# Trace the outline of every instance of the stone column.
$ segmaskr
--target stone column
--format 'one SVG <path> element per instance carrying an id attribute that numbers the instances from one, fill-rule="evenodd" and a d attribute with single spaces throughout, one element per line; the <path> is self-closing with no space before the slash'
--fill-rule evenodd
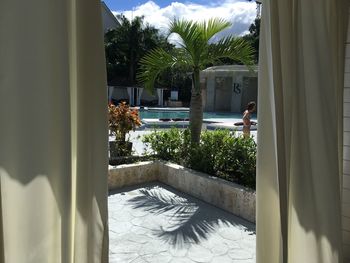
<path id="1" fill-rule="evenodd" d="M 213 71 L 208 71 L 207 76 L 206 93 L 207 91 L 206 98 L 206 104 L 205 111 L 209 111 L 210 112 L 215 111 L 215 101 L 216 91 L 215 72 Z"/>
<path id="2" fill-rule="evenodd" d="M 127 87 L 127 92 L 129 96 L 129 104 L 132 105 L 134 104 L 134 100 L 133 91 L 134 88 L 130 87 Z"/>
<path id="3" fill-rule="evenodd" d="M 158 101 L 158 106 L 163 106 L 163 89 L 157 89 Z"/>
<path id="4" fill-rule="evenodd" d="M 141 99 L 144 88 L 137 88 L 137 106 L 140 106 L 141 104 Z"/>
<path id="5" fill-rule="evenodd" d="M 243 78 L 242 73 L 237 71 L 236 72 L 232 72 L 232 91 L 231 108 L 231 112 L 240 113 L 241 113 L 242 95 L 244 91 Z"/>
<path id="6" fill-rule="evenodd" d="M 162 105 L 161 106 L 165 105 L 164 104 L 164 89 L 161 89 L 161 103 Z"/>
<path id="7" fill-rule="evenodd" d="M 111 101 L 113 97 L 114 87 L 112 86 L 108 86 L 108 102 L 110 102 Z"/>

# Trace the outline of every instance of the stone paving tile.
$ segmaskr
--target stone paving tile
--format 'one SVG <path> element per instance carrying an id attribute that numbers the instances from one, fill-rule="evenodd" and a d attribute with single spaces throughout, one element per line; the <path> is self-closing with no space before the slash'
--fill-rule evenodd
<path id="1" fill-rule="evenodd" d="M 223 263 L 228 262 L 255 263 L 255 226 L 248 222 L 233 215 L 160 183 L 154 183 L 124 188 L 111 193 L 108 199 L 110 239 L 110 263 L 122 263 L 126 262 L 139 263 L 201 263 Z"/>

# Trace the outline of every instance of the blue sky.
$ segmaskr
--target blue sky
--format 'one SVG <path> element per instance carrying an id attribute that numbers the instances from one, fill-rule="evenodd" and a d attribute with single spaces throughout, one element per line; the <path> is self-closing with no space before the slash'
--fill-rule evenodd
<path id="1" fill-rule="evenodd" d="M 138 0 L 104 0 L 104 1 L 111 10 L 120 10 L 118 11 L 132 10 L 133 7 L 139 6 L 149 1 L 142 0 L 144 1 Z M 161 7 L 165 7 L 169 5 L 173 2 L 175 2 L 176 1 L 168 0 L 153 0 L 155 3 Z M 187 1 L 177 0 L 176 2 L 182 3 L 186 3 L 190 2 L 200 4 L 205 4 L 209 2 L 208 0 L 197 0 Z"/>
<path id="2" fill-rule="evenodd" d="M 254 20 L 256 16 L 256 3 L 243 0 L 179 0 L 175 1 L 169 0 L 104 0 L 107 5 L 115 15 L 122 13 L 128 18 L 131 19 L 136 16 L 145 16 L 145 22 L 157 28 L 162 32 L 166 33 L 169 23 L 174 17 L 182 19 L 198 21 L 215 17 L 223 18 L 231 22 L 234 25 L 217 37 L 230 34 L 237 35 L 243 35 L 247 33 L 250 25 Z"/>

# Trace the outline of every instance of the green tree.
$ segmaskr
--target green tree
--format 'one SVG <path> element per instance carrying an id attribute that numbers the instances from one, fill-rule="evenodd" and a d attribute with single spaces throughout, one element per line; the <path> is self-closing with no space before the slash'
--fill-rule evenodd
<path id="1" fill-rule="evenodd" d="M 125 82 L 129 85 L 135 84 L 136 73 L 140 59 L 149 51 L 157 47 L 162 47 L 166 50 L 169 50 L 174 47 L 168 43 L 165 37 L 161 35 L 157 29 L 149 25 L 144 23 L 144 17 L 136 17 L 131 21 L 127 19 L 124 15 L 118 15 L 117 18 L 120 23 L 119 27 L 113 30 L 108 31 L 105 35 L 105 47 L 108 79 L 109 81 L 117 77 L 120 78 L 124 78 Z"/>
<path id="2" fill-rule="evenodd" d="M 249 31 L 250 33 L 246 35 L 243 36 L 243 40 L 244 39 L 249 42 L 254 49 L 255 51 L 255 60 L 256 64 L 258 62 L 259 52 L 259 44 L 260 30 L 260 26 L 261 18 L 259 17 L 257 17 L 251 25 L 250 24 Z"/>
<path id="3" fill-rule="evenodd" d="M 192 84 L 190 108 L 190 120 L 191 140 L 194 144 L 199 142 L 203 118 L 202 95 L 200 84 L 200 72 L 207 64 L 213 64 L 217 61 L 224 58 L 229 58 L 247 65 L 252 65 L 254 52 L 250 45 L 244 39 L 231 36 L 227 36 L 214 43 L 211 42 L 212 38 L 218 33 L 225 29 L 230 28 L 232 24 L 222 19 L 211 19 L 202 23 L 191 21 L 179 20 L 175 19 L 170 25 L 169 34 L 175 33 L 181 38 L 180 48 L 174 49 L 172 53 L 160 48 L 154 49 L 141 59 L 141 66 L 138 76 L 138 80 L 145 85 L 146 89 L 153 90 L 155 82 L 160 73 L 167 69 L 177 66 L 181 66 L 189 68 L 192 73 Z"/>

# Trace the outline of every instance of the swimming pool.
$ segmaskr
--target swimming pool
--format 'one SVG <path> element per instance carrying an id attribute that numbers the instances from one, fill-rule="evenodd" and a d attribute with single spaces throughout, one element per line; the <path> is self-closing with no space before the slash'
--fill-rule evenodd
<path id="1" fill-rule="evenodd" d="M 158 111 L 152 110 L 140 110 L 140 118 L 143 119 L 169 119 L 180 118 L 184 119 L 189 118 L 189 112 L 187 111 L 166 111 L 156 110 Z M 208 112 L 204 112 L 203 114 L 203 118 L 206 119 L 240 119 L 242 118 L 242 114 L 234 113 L 226 113 Z"/>

